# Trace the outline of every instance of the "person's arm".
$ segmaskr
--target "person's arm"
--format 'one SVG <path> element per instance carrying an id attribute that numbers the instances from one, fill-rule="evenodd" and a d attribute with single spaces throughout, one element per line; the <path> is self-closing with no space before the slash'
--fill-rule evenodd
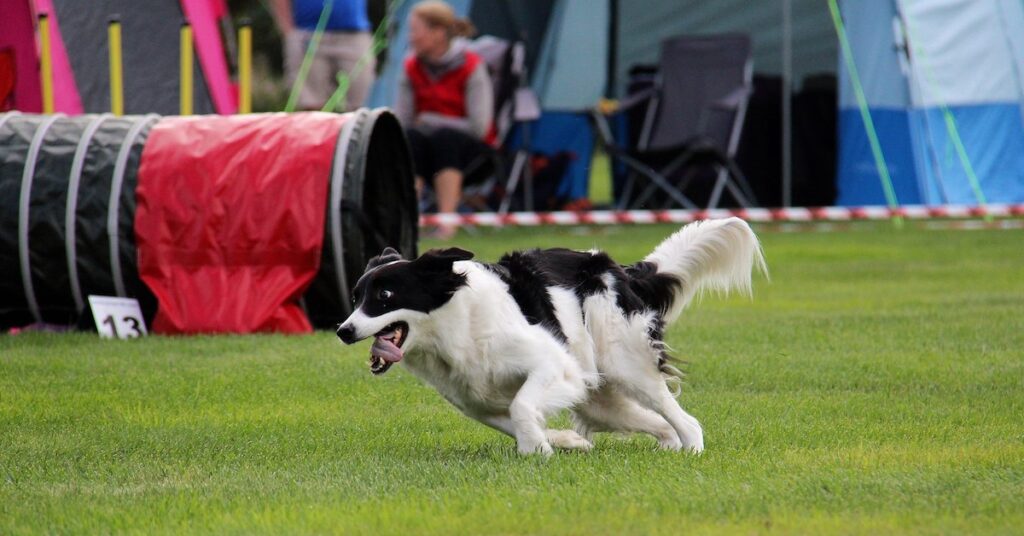
<path id="1" fill-rule="evenodd" d="M 475 137 L 477 133 L 473 130 L 469 120 L 465 118 L 452 116 L 447 116 L 432 112 L 423 112 L 416 117 L 416 125 L 424 128 L 428 130 L 432 130 L 444 128 L 458 130 Z"/>
<path id="2" fill-rule="evenodd" d="M 277 25 L 282 36 L 291 32 L 294 28 L 294 20 L 292 12 L 292 7 L 291 0 L 270 0 L 270 4 L 272 15 Z"/>
<path id="3" fill-rule="evenodd" d="M 466 111 L 472 133 L 481 139 L 485 138 L 493 122 L 494 106 L 494 98 L 492 84 L 485 63 L 481 61 L 470 75 L 466 87 Z"/>

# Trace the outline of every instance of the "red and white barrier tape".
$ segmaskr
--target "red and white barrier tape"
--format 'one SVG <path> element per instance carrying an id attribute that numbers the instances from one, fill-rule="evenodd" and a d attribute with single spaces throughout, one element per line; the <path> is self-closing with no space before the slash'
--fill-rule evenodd
<path id="1" fill-rule="evenodd" d="M 612 211 L 603 210 L 570 212 L 566 211 L 550 212 L 518 212 L 501 215 L 497 213 L 439 214 L 425 214 L 420 217 L 420 226 L 483 226 L 487 227 L 518 226 L 639 224 L 662 223 L 688 223 L 699 220 L 724 218 L 734 216 L 752 222 L 820 222 L 866 220 L 885 220 L 897 216 L 907 219 L 926 219 L 1004 217 L 1024 216 L 1024 204 L 992 204 L 984 206 L 951 205 L 935 206 L 905 206 L 894 209 L 882 206 L 856 207 L 718 209 L 704 210 L 646 210 Z"/>

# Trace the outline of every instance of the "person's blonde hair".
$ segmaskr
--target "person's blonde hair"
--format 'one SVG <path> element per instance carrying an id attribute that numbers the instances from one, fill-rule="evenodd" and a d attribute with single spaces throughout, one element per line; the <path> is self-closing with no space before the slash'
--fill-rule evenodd
<path id="1" fill-rule="evenodd" d="M 449 37 L 473 37 L 476 33 L 476 29 L 472 23 L 466 19 L 456 17 L 453 8 L 445 2 L 440 0 L 428 0 L 417 3 L 410 12 L 431 27 L 445 29 Z"/>

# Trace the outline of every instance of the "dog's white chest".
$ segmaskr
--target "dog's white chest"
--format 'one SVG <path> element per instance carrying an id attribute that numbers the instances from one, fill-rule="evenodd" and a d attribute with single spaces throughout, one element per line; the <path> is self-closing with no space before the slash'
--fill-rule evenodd
<path id="1" fill-rule="evenodd" d="M 413 374 L 433 387 L 447 400 L 463 412 L 478 414 L 497 414 L 506 412 L 513 398 L 525 379 L 525 375 L 514 371 L 495 369 L 493 356 L 482 355 L 469 367 L 453 365 L 453 360 L 430 352 L 418 352 L 407 359 L 406 366 Z"/>

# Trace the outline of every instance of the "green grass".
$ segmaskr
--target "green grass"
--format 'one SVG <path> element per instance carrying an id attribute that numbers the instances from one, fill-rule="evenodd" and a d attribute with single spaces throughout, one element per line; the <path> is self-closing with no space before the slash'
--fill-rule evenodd
<path id="1" fill-rule="evenodd" d="M 588 197 L 595 206 L 601 207 L 610 205 L 613 201 L 611 169 L 608 156 L 604 150 L 599 149 L 594 151 L 589 172 L 590 181 L 589 186 Z"/>
<path id="2" fill-rule="evenodd" d="M 708 298 L 689 311 L 667 337 L 689 366 L 682 402 L 705 426 L 707 450 L 703 456 L 657 451 L 651 438 L 599 435 L 592 453 L 558 453 L 549 460 L 516 456 L 513 441 L 460 415 L 399 367 L 379 379 L 367 372 L 367 344 L 346 350 L 327 332 L 311 336 L 157 337 L 127 342 L 102 341 L 87 334 L 0 336 L 0 533 L 347 533 L 383 534 L 566 533 L 572 534 L 787 533 L 1018 533 L 1024 525 L 1024 246 L 1021 231 L 897 231 L 882 223 L 830 234 L 761 232 L 773 279 L 756 281 L 755 300 Z M 507 248 L 555 245 L 608 248 L 621 261 L 637 260 L 672 229 L 665 226 L 591 229 L 490 231 L 455 241 L 490 260 Z"/>

